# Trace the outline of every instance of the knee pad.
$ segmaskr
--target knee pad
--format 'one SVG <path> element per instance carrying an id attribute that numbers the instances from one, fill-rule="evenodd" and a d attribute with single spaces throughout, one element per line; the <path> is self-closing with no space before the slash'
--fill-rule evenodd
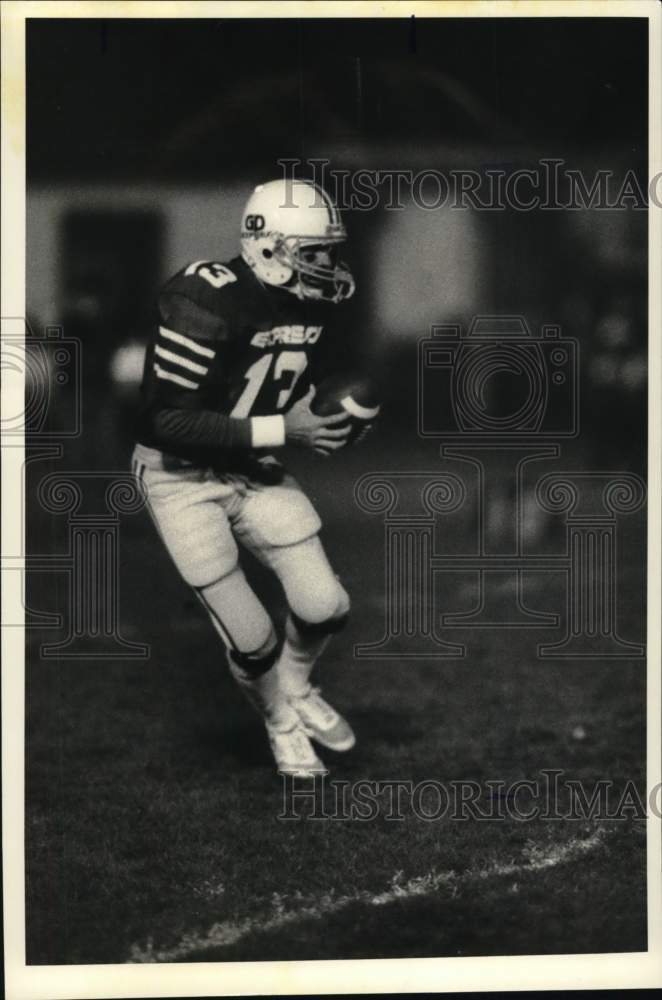
<path id="1" fill-rule="evenodd" d="M 304 638 L 320 638 L 324 636 L 334 634 L 342 630 L 345 626 L 349 618 L 349 606 L 343 613 L 342 613 L 326 619 L 320 622 L 308 622 L 301 618 L 292 611 L 290 613 L 293 622 L 297 629 Z"/>
<path id="2" fill-rule="evenodd" d="M 346 591 L 339 582 L 338 584 L 339 588 L 338 603 L 336 611 L 336 616 L 342 618 L 346 621 L 349 616 L 351 604 L 349 596 Z"/>
<path id="3" fill-rule="evenodd" d="M 274 665 L 277 659 L 279 650 L 275 632 L 272 632 L 269 638 L 258 650 L 248 653 L 232 649 L 228 654 L 233 663 L 243 671 L 251 679 L 261 676 L 270 670 Z"/>
<path id="4" fill-rule="evenodd" d="M 326 628 L 324 624 L 346 616 L 349 611 L 349 598 L 329 563 L 319 538 L 313 537 L 298 544 L 273 549 L 269 555 L 268 563 L 278 576 L 285 592 L 289 606 L 295 618 L 309 625 L 318 624 Z"/>
<path id="5" fill-rule="evenodd" d="M 315 628 L 320 635 L 340 630 L 348 619 L 350 608 L 350 600 L 345 590 L 336 579 L 336 586 L 319 588 L 312 587 L 305 597 L 297 595 L 298 599 L 291 602 L 291 611 L 293 619 L 302 632 Z"/>

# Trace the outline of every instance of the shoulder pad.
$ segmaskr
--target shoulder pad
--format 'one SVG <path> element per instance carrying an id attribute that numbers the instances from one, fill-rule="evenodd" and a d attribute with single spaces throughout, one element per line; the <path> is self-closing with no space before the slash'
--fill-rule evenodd
<path id="1" fill-rule="evenodd" d="M 175 330 L 188 335 L 216 339 L 226 331 L 230 304 L 227 293 L 223 291 L 237 281 L 237 277 L 227 265 L 208 261 L 198 261 L 189 265 L 166 283 L 159 297 L 159 311 L 162 321 Z"/>
<path id="2" fill-rule="evenodd" d="M 184 268 L 168 281 L 164 287 L 164 292 L 175 291 L 203 304 L 213 303 L 224 297 L 221 292 L 232 287 L 238 281 L 238 277 L 228 265 L 210 261 L 196 261 Z"/>
<path id="3" fill-rule="evenodd" d="M 205 284 L 213 290 L 218 290 L 223 287 L 234 283 L 239 279 L 230 266 L 216 261 L 195 261 L 182 270 L 177 277 L 184 281 L 188 278 L 193 280 L 188 283 L 199 285 L 204 288 Z"/>

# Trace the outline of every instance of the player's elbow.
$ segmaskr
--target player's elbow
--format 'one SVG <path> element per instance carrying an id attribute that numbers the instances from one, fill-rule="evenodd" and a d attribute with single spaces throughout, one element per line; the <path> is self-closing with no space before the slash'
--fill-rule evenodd
<path id="1" fill-rule="evenodd" d="M 151 407 L 147 415 L 147 421 L 153 442 L 159 448 L 166 451 L 175 449 L 186 441 L 185 428 L 185 414 L 175 409 L 156 407 Z"/>

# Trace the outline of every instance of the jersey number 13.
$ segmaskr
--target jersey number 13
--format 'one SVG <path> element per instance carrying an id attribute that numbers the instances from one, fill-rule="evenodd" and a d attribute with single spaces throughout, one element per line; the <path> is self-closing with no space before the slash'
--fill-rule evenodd
<path id="1" fill-rule="evenodd" d="M 252 364 L 245 373 L 244 377 L 246 384 L 231 413 L 232 417 L 248 417 L 261 389 L 270 374 L 275 384 L 284 384 L 278 393 L 276 404 L 276 410 L 282 410 L 291 396 L 299 378 L 307 366 L 308 360 L 306 353 L 302 351 L 283 351 L 276 356 L 274 364 L 274 354 L 267 354 Z"/>

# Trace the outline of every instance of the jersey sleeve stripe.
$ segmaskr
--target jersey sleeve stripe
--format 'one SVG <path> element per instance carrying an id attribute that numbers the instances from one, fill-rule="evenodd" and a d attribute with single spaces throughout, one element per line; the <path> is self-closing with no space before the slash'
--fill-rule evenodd
<path id="1" fill-rule="evenodd" d="M 198 343 L 194 340 L 164 326 L 159 326 L 159 331 L 160 335 L 168 340 L 187 348 L 193 352 L 207 358 L 213 359 L 215 355 L 215 351 Z"/>
<path id="2" fill-rule="evenodd" d="M 154 370 L 158 378 L 171 381 L 185 388 L 192 389 L 198 389 L 200 384 L 164 369 L 156 363 L 154 365 Z"/>
<path id="3" fill-rule="evenodd" d="M 193 372 L 204 376 L 208 370 L 207 366 L 193 361 L 188 358 L 165 349 L 158 344 L 155 347 L 155 354 L 172 363 L 185 368 Z"/>

